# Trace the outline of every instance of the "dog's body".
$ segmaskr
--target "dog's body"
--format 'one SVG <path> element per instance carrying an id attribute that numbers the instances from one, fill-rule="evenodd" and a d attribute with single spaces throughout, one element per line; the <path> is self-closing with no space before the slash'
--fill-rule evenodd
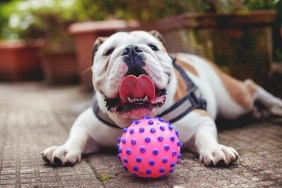
<path id="1" fill-rule="evenodd" d="M 65 144 L 48 148 L 42 152 L 44 160 L 54 165 L 80 162 L 82 154 L 97 152 L 100 148 L 116 146 L 117 140 L 122 133 L 122 128 L 129 126 L 132 119 L 138 119 L 144 116 L 155 116 L 160 114 L 185 96 L 189 90 L 180 73 L 173 67 L 173 58 L 167 54 L 161 36 L 155 32 L 149 33 L 141 31 L 127 33 L 118 33 L 106 39 L 98 39 L 94 46 L 93 57 L 93 83 L 96 92 L 95 96 L 100 112 L 103 116 L 103 120 L 95 115 L 92 108 L 87 109 L 76 120 L 71 130 L 70 135 Z M 215 165 L 222 161 L 227 165 L 237 160 L 238 154 L 235 149 L 217 143 L 217 132 L 214 120 L 217 116 L 229 119 L 235 119 L 251 111 L 257 118 L 261 115 L 254 105 L 255 100 L 261 102 L 269 114 L 282 116 L 282 101 L 273 96 L 250 80 L 242 82 L 235 79 L 222 72 L 212 63 L 198 56 L 180 53 L 172 55 L 176 58 L 176 63 L 184 68 L 185 72 L 199 89 L 207 104 L 206 109 L 195 109 L 174 123 L 173 127 L 178 131 L 184 147 L 198 153 L 200 157 L 200 161 L 206 165 Z M 107 125 L 103 122 L 111 122 L 115 127 Z M 176 109 L 170 113 L 176 113 L 181 109 Z"/>

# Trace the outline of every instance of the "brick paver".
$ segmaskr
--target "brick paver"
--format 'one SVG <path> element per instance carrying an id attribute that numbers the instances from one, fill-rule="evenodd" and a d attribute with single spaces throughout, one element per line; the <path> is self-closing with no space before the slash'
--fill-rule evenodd
<path id="1" fill-rule="evenodd" d="M 147 180 L 135 178 L 125 171 L 116 157 L 116 149 L 91 155 L 85 156 L 82 162 L 72 167 L 64 167 L 56 168 L 48 166 L 42 161 L 40 153 L 43 149 L 49 146 L 63 143 L 66 139 L 72 123 L 78 114 L 84 109 L 90 105 L 92 95 L 82 92 L 78 86 L 67 86 L 53 87 L 47 86 L 42 83 L 23 83 L 7 84 L 1 83 L 0 89 L 0 187 L 96 187 L 195 187 L 282 187 L 282 119 L 265 122 L 242 124 L 238 122 L 238 126 L 219 130 L 219 139 L 221 143 L 234 147 L 240 152 L 239 162 L 229 167 L 205 167 L 199 164 L 196 155 L 182 150 L 182 163 L 177 166 L 175 171 L 162 180 Z"/>

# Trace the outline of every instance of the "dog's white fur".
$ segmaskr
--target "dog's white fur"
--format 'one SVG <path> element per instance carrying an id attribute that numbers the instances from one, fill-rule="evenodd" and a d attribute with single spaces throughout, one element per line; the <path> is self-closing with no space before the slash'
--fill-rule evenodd
<path id="1" fill-rule="evenodd" d="M 173 71 L 172 60 L 168 55 L 161 40 L 156 35 L 141 31 L 127 33 L 121 32 L 115 34 L 104 41 L 104 39 L 98 39 L 96 44 L 102 43 L 95 54 L 93 69 L 93 82 L 99 106 L 102 112 L 107 116 L 108 120 L 113 122 L 118 126 L 122 128 L 128 126 L 133 118 L 139 118 L 144 115 L 155 116 L 170 106 L 175 102 L 175 93 L 179 89 L 176 76 Z M 180 134 L 180 139 L 184 146 L 199 154 L 200 162 L 206 165 L 216 165 L 219 161 L 223 161 L 226 165 L 236 161 L 239 155 L 236 150 L 230 147 L 219 144 L 217 140 L 217 131 L 214 119 L 219 116 L 229 119 L 234 119 L 249 112 L 254 112 L 254 116 L 260 116 L 260 112 L 254 106 L 254 101 L 259 101 L 265 106 L 267 111 L 271 114 L 282 116 L 282 101 L 249 80 L 242 82 L 236 80 L 226 75 L 220 71 L 213 65 L 204 59 L 194 55 L 180 53 L 175 55 L 177 59 L 187 64 L 195 70 L 196 74 L 191 73 L 187 69 L 187 73 L 199 88 L 207 102 L 207 112 L 203 110 L 195 110 L 172 125 Z M 144 68 L 149 76 L 153 81 L 157 88 L 163 88 L 167 89 L 166 101 L 162 107 L 157 107 L 152 110 L 134 110 L 128 113 L 109 112 L 106 107 L 104 99 L 117 97 L 120 84 L 125 75 L 128 68 L 121 57 L 122 52 L 127 45 L 136 45 L 141 48 L 144 52 L 146 59 Z M 43 159 L 51 164 L 57 165 L 80 162 L 82 154 L 97 152 L 100 148 L 107 147 L 113 147 L 117 144 L 117 139 L 122 133 L 122 129 L 114 128 L 103 124 L 94 114 L 91 107 L 82 113 L 77 119 L 71 129 L 69 137 L 63 145 L 59 146 L 53 146 L 44 150 L 42 153 Z M 159 50 L 154 52 L 147 44 L 153 44 L 157 46 Z M 113 52 L 109 55 L 105 55 L 105 52 L 111 48 Z M 231 91 L 227 87 L 228 83 L 235 89 Z"/>

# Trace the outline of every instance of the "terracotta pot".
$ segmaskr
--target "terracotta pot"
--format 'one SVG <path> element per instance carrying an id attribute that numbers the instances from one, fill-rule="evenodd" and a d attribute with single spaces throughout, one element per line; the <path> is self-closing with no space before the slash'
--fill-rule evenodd
<path id="1" fill-rule="evenodd" d="M 27 42 L 22 40 L 23 41 L 1 41 L 0 44 L 0 81 L 17 81 L 36 80 L 40 80 L 43 78 L 42 71 L 40 63 L 40 51 L 43 46 L 44 48 L 44 40 L 39 40 L 31 41 Z"/>
<path id="2" fill-rule="evenodd" d="M 89 91 L 93 91 L 92 78 L 92 73 L 91 69 L 92 63 L 91 61 L 92 57 L 92 47 L 98 36 L 105 37 L 109 36 L 118 31 L 123 30 L 128 27 L 132 26 L 136 26 L 136 22 L 130 23 L 125 21 L 117 20 L 111 20 L 109 21 L 97 21 L 78 23 L 72 24 L 69 29 L 70 33 L 74 36 L 75 41 L 76 55 L 77 53 L 78 68 L 80 77 L 80 81 L 83 89 Z"/>
<path id="3" fill-rule="evenodd" d="M 75 54 L 73 53 L 63 53 L 61 54 L 53 54 L 43 55 L 42 58 L 42 66 L 44 74 L 45 81 L 49 84 L 67 84 L 78 83 L 78 72 Z"/>
<path id="4" fill-rule="evenodd" d="M 263 85 L 267 77 L 268 78 L 270 70 L 270 64 L 272 60 L 272 27 L 275 21 L 275 11 L 251 11 L 247 13 L 222 15 L 214 14 L 183 14 L 178 16 L 165 19 L 149 24 L 143 25 L 139 29 L 151 30 L 154 29 L 159 31 L 163 36 L 167 44 L 167 48 L 169 52 L 185 52 L 199 55 L 214 61 L 216 63 L 224 70 L 235 77 L 242 80 L 250 78 Z"/>

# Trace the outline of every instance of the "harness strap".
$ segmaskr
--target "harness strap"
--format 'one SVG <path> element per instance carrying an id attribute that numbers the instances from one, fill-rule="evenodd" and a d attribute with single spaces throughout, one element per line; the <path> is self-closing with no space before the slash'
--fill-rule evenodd
<path id="1" fill-rule="evenodd" d="M 182 67 L 175 63 L 176 62 L 176 58 L 172 56 L 171 56 L 173 63 L 174 66 L 184 80 L 187 87 L 187 95 L 185 96 L 175 103 L 170 107 L 160 114 L 159 113 L 158 117 L 161 117 L 166 121 L 173 123 L 179 120 L 195 109 L 202 109 L 206 110 L 206 100 L 203 98 L 201 93 L 199 89 L 194 83 Z M 102 113 L 99 107 L 96 99 L 94 99 L 93 106 L 93 111 L 99 120 L 111 127 L 118 128 L 114 123 L 115 122 L 110 122 L 105 119 L 106 115 Z"/>

